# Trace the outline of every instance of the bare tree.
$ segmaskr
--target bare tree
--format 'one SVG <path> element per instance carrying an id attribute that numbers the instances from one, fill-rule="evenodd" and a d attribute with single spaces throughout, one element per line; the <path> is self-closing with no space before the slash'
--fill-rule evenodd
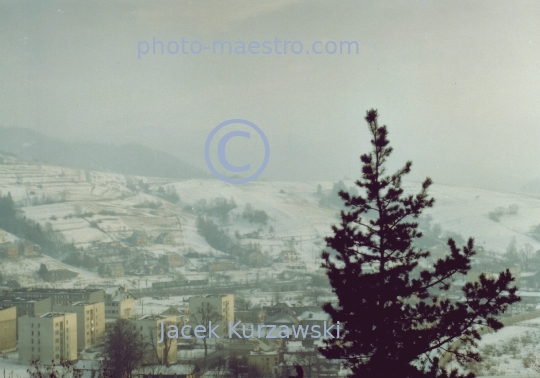
<path id="1" fill-rule="evenodd" d="M 297 365 L 303 367 L 303 377 L 310 378 L 318 376 L 319 370 L 319 363 L 318 357 L 319 353 L 313 349 L 309 349 L 307 350 L 303 350 L 296 354 L 297 359 L 299 363 L 294 365 L 298 373 Z"/>
<path id="2" fill-rule="evenodd" d="M 520 248 L 519 253 L 519 257 L 521 261 L 523 270 L 524 269 L 528 269 L 528 266 L 533 257 L 534 253 L 534 250 L 532 246 L 528 243 L 526 243 Z"/>
<path id="3" fill-rule="evenodd" d="M 531 353 L 530 352 L 523 360 L 523 364 L 525 368 L 528 368 L 532 370 L 538 374 L 540 374 L 540 360 L 537 355 L 536 357 Z"/>
<path id="4" fill-rule="evenodd" d="M 206 358 L 208 354 L 207 338 L 211 337 L 210 330 L 208 326 L 210 322 L 216 322 L 222 319 L 221 315 L 214 306 L 207 302 L 203 302 L 202 305 L 197 308 L 192 312 L 190 316 L 193 320 L 195 324 L 200 325 L 204 325 L 206 328 L 206 333 L 204 338 L 202 338 L 204 347 L 204 357 Z"/>
<path id="5" fill-rule="evenodd" d="M 229 369 L 231 378 L 262 378 L 263 374 L 257 366 L 248 364 L 246 357 L 238 357 L 234 355 L 229 359 Z"/>
<path id="6" fill-rule="evenodd" d="M 53 360 L 50 365 L 40 364 L 40 360 L 34 360 L 30 362 L 30 367 L 26 370 L 31 378 L 82 378 L 82 371 L 76 370 L 74 366 L 70 361 L 61 359 L 58 364 L 55 364 Z"/>
<path id="7" fill-rule="evenodd" d="M 281 302 L 282 298 L 282 293 L 277 291 L 272 294 L 272 297 L 274 304 L 277 304 Z"/>
<path id="8" fill-rule="evenodd" d="M 107 327 L 104 338 L 103 350 L 107 363 L 112 369 L 115 375 L 124 378 L 133 378 L 133 371 L 140 366 L 143 360 L 145 352 L 145 343 L 142 336 L 138 331 L 133 323 L 126 319 L 119 319 Z"/>
<path id="9" fill-rule="evenodd" d="M 226 378 L 230 377 L 230 373 L 227 368 L 227 362 L 225 358 L 219 355 L 216 359 L 210 374 L 212 378 Z"/>
<path id="10" fill-rule="evenodd" d="M 162 365 L 148 365 L 136 370 L 144 375 L 156 376 L 163 375 L 166 368 Z"/>
<path id="11" fill-rule="evenodd" d="M 296 373 L 296 376 L 291 376 L 288 378 L 303 378 L 305 377 L 303 367 L 298 364 L 295 363 L 294 365 Z M 308 377 L 310 377 L 309 374 Z"/>
<path id="12" fill-rule="evenodd" d="M 323 288 L 316 286 L 314 286 L 310 289 L 309 293 L 309 297 L 312 299 L 316 306 L 320 305 L 319 304 L 319 299 L 325 294 L 325 290 Z"/>
<path id="13" fill-rule="evenodd" d="M 147 348 L 151 349 L 152 353 L 155 355 L 156 361 L 167 366 L 168 367 L 170 365 L 169 360 L 169 356 L 173 342 L 176 342 L 176 339 L 170 338 L 165 335 L 163 337 L 163 342 L 158 344 L 157 340 L 158 330 L 154 335 L 154 331 L 150 331 L 149 340 L 146 345 Z M 165 331 L 171 325 L 177 325 L 173 322 L 164 322 L 163 326 Z"/>

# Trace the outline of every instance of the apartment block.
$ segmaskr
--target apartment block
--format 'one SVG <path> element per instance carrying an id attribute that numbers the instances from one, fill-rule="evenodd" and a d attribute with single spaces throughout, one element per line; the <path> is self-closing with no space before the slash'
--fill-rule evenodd
<path id="1" fill-rule="evenodd" d="M 77 347 L 79 351 L 91 348 L 101 343 L 103 337 L 105 332 L 105 303 L 103 302 L 90 303 L 86 302 L 77 302 L 70 305 L 61 305 L 53 306 L 53 311 L 57 312 L 76 313 L 77 315 Z"/>
<path id="2" fill-rule="evenodd" d="M 147 346 L 145 356 L 143 360 L 143 364 L 170 364 L 176 362 L 177 354 L 177 339 L 172 339 L 164 338 L 164 342 L 158 343 L 161 339 L 162 335 L 161 328 L 161 324 L 164 323 L 164 328 L 167 329 L 167 325 L 177 325 L 177 320 L 176 316 L 155 315 L 145 315 L 130 319 L 135 325 L 137 329 L 145 340 Z"/>
<path id="3" fill-rule="evenodd" d="M 0 352 L 2 352 L 14 349 L 17 347 L 16 329 L 17 319 L 17 308 L 13 306 L 8 307 L 4 307 L 0 308 Z"/>
<path id="4" fill-rule="evenodd" d="M 28 299 L 17 297 L 13 298 L 0 298 L 0 306 L 5 307 L 15 306 L 17 309 L 17 316 L 38 316 L 51 311 L 52 309 L 51 302 L 51 298 L 37 299 Z"/>
<path id="5" fill-rule="evenodd" d="M 117 295 L 111 299 L 106 300 L 105 305 L 105 317 L 110 319 L 129 318 L 135 316 L 136 312 L 135 311 L 136 298 L 130 293 L 125 292 Z"/>
<path id="6" fill-rule="evenodd" d="M 227 335 L 229 322 L 234 322 L 235 318 L 234 313 L 234 295 L 230 294 L 225 295 L 210 295 L 189 297 L 189 306 L 190 322 L 193 327 L 204 322 L 203 318 L 210 319 L 215 316 L 208 314 L 209 310 L 211 312 L 215 311 L 219 320 L 211 322 L 214 324 L 220 323 L 220 327 L 215 332 L 221 337 L 225 337 Z M 208 324 L 202 324 L 206 326 Z"/>
<path id="7" fill-rule="evenodd" d="M 27 364 L 34 360 L 49 362 L 59 363 L 61 359 L 72 361 L 77 359 L 77 317 L 76 313 L 50 312 L 34 317 L 24 316 L 18 318 L 19 338 L 18 344 L 19 354 L 19 362 Z"/>

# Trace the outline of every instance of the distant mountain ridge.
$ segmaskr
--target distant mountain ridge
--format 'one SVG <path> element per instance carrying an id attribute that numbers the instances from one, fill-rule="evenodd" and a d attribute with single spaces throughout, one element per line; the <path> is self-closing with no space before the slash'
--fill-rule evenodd
<path id="1" fill-rule="evenodd" d="M 12 127 L 0 127 L 0 150 L 6 152 L 13 153 L 19 157 L 28 160 L 36 160 L 60 166 L 98 171 L 111 172 L 130 175 L 135 175 L 181 179 L 206 178 L 211 177 L 201 170 L 170 154 L 139 145 L 133 144 L 127 144 L 119 146 L 92 142 L 67 142 L 54 138 L 49 137 L 31 129 Z"/>

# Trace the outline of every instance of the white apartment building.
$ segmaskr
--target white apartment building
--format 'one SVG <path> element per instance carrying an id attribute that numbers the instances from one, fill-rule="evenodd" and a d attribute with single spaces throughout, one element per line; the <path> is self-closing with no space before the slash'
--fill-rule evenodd
<path id="1" fill-rule="evenodd" d="M 34 360 L 38 360 L 49 363 L 53 361 L 58 364 L 62 360 L 67 360 L 72 361 L 77 359 L 77 316 L 75 313 L 53 312 L 49 312 L 39 316 L 33 317 L 23 316 L 18 319 L 19 338 L 18 342 L 19 356 L 19 362 L 27 364 Z"/>

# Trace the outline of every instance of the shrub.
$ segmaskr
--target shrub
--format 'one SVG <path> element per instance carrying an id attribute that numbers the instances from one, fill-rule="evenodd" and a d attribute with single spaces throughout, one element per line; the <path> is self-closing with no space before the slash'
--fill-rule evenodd
<path id="1" fill-rule="evenodd" d="M 263 210 L 255 210 L 249 202 L 247 205 L 246 203 L 245 209 L 242 215 L 244 219 L 246 219 L 251 223 L 257 223 L 265 225 L 267 222 L 269 218 L 268 214 Z"/>
<path id="2" fill-rule="evenodd" d="M 197 220 L 197 229 L 199 234 L 204 237 L 208 244 L 214 248 L 221 251 L 225 252 L 229 252 L 234 244 L 231 238 L 227 235 L 225 231 L 221 230 L 216 223 L 215 223 L 210 219 L 200 216 Z"/>

